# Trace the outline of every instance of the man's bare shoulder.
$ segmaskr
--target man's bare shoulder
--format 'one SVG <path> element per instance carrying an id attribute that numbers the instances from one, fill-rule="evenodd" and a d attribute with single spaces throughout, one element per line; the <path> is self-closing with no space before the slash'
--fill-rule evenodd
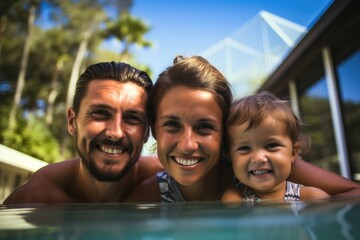
<path id="1" fill-rule="evenodd" d="M 20 186 L 12 192 L 4 202 L 5 205 L 16 204 L 41 203 L 59 203 L 72 202 L 73 200 L 69 196 L 68 191 L 71 186 L 73 181 L 73 177 L 75 172 L 78 167 L 79 159 L 72 159 L 61 162 L 50 164 L 40 169 L 32 175 L 28 181 L 24 184 Z"/>
<path id="2" fill-rule="evenodd" d="M 155 175 L 156 173 L 164 170 L 164 168 L 156 155 L 150 155 L 148 156 L 141 156 L 141 157 L 137 163 L 137 170 L 139 177 L 140 182 L 144 181 L 144 180 L 149 178 Z"/>
<path id="3" fill-rule="evenodd" d="M 158 182 L 156 176 L 152 176 L 141 183 L 133 190 L 125 200 L 125 202 L 159 202 L 161 201 L 160 190 Z"/>

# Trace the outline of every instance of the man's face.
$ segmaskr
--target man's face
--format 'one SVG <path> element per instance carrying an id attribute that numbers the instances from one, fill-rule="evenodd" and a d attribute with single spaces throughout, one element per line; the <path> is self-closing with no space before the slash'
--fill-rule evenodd
<path id="1" fill-rule="evenodd" d="M 94 177 L 100 181 L 116 181 L 122 178 L 126 174 L 139 158 L 144 143 L 147 139 L 147 125 L 145 107 L 146 107 L 147 95 L 143 88 L 133 83 L 129 82 L 124 83 L 113 80 L 92 80 L 89 84 L 85 97 L 82 99 L 78 115 L 76 116 L 72 108 L 68 110 L 68 129 L 71 135 L 75 136 L 77 150 L 83 163 Z"/>

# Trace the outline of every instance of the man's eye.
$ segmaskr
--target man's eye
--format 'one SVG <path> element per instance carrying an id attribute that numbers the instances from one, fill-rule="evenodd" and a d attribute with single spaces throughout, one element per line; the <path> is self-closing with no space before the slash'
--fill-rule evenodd
<path id="1" fill-rule="evenodd" d="M 110 115 L 110 113 L 108 111 L 104 110 L 95 110 L 91 112 L 91 115 L 92 117 L 100 119 L 109 117 Z"/>
<path id="2" fill-rule="evenodd" d="M 139 116 L 135 114 L 129 114 L 125 116 L 124 115 L 124 120 L 128 123 L 134 125 L 140 124 L 140 123 L 144 122 L 143 118 L 142 118 Z"/>

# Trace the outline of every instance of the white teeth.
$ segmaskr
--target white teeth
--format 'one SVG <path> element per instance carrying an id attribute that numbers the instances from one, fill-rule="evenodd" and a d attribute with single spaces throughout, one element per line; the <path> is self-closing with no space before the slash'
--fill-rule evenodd
<path id="1" fill-rule="evenodd" d="M 123 150 L 120 148 L 114 148 L 102 146 L 100 146 L 100 147 L 102 151 L 107 153 L 110 154 L 118 154 L 122 153 Z"/>
<path id="2" fill-rule="evenodd" d="M 188 166 L 196 164 L 199 162 L 200 162 L 201 159 L 199 158 L 185 158 L 175 157 L 174 160 L 178 163 L 182 165 Z"/>
<path id="3" fill-rule="evenodd" d="M 255 170 L 251 171 L 254 175 L 260 175 L 270 173 L 270 170 Z"/>

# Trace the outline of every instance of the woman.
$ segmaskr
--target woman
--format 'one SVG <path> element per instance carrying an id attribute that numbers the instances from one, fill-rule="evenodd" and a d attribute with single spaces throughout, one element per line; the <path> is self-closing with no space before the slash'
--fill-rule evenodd
<path id="1" fill-rule="evenodd" d="M 174 59 L 174 64 L 161 73 L 155 84 L 151 94 L 149 103 L 150 123 L 152 134 L 157 141 L 157 155 L 166 170 L 140 184 L 130 195 L 127 201 L 159 202 L 192 201 L 218 201 L 226 189 L 232 186 L 233 174 L 230 162 L 224 158 L 223 151 L 224 124 L 226 120 L 228 110 L 232 101 L 232 94 L 229 84 L 220 72 L 206 60 L 198 56 L 187 58 L 179 56 Z M 298 159 L 293 165 L 289 180 L 295 182 L 320 188 L 332 195 L 339 194 L 360 194 L 360 185 L 327 171 L 319 168 Z M 328 182 L 329 178 L 334 179 Z"/>

